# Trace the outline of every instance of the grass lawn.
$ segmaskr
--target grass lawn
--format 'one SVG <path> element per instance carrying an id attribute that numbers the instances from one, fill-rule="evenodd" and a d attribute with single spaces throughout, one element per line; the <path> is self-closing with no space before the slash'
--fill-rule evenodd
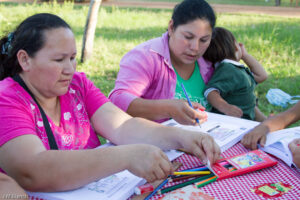
<path id="1" fill-rule="evenodd" d="M 269 74 L 268 80 L 257 86 L 256 92 L 259 99 L 259 107 L 266 114 L 282 112 L 284 109 L 276 106 L 270 105 L 265 97 L 267 91 L 271 88 L 279 88 L 292 95 L 300 94 L 299 85 L 300 87 L 300 18 L 285 18 L 265 15 L 227 14 L 218 14 L 217 26 L 223 26 L 231 30 L 239 41 L 244 43 L 249 53 L 258 59 L 263 65 Z M 84 71 L 106 95 L 109 93 L 114 86 L 114 82 L 119 68 L 119 62 L 123 55 L 138 44 L 155 37 L 161 36 L 165 31 L 171 15 L 171 10 L 130 8 L 107 7 L 99 9 L 98 22 L 94 44 L 94 51 L 93 58 L 84 64 L 78 63 L 78 71 Z M 82 38 L 87 14 L 88 10 L 88 6 L 81 6 L 70 3 L 66 3 L 62 5 L 56 4 L 45 4 L 37 5 L 0 3 L 0 35 L 9 32 L 20 22 L 27 17 L 37 12 L 48 12 L 56 14 L 62 17 L 70 24 L 74 31 L 77 42 L 78 54 L 78 61 L 80 57 Z"/>
<path id="2" fill-rule="evenodd" d="M 275 6 L 275 0 L 206 0 L 208 3 L 213 4 L 227 4 L 240 5 L 244 5 L 263 6 Z M 116 1 L 141 1 L 149 2 L 153 1 L 162 2 L 180 2 L 183 0 L 113 0 Z M 295 0 L 293 0 L 293 2 L 294 3 L 290 4 L 290 0 L 281 0 L 281 4 L 280 6 L 288 7 L 293 6 L 291 7 L 295 6 Z"/>

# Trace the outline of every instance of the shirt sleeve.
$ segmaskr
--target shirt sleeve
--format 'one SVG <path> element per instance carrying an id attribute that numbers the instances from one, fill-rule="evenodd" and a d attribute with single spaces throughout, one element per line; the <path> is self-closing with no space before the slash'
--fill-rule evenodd
<path id="1" fill-rule="evenodd" d="M 135 49 L 125 55 L 122 59 L 120 63 L 120 69 L 115 83 L 115 87 L 109 95 L 110 100 L 116 105 L 120 108 L 126 112 L 131 102 L 135 99 L 143 96 L 148 89 L 151 83 L 152 78 L 151 71 L 152 67 L 153 69 L 153 64 L 148 56 L 146 56 L 144 51 Z"/>
<path id="2" fill-rule="evenodd" d="M 226 65 L 219 66 L 215 71 L 211 79 L 206 86 L 205 91 L 209 91 L 210 88 L 213 88 L 219 91 L 221 95 L 221 96 L 225 96 L 229 94 L 234 91 L 236 87 L 239 83 L 239 78 L 237 73 L 236 72 L 237 70 L 235 66 L 226 64 Z"/>
<path id="3" fill-rule="evenodd" d="M 98 109 L 104 104 L 110 101 L 101 91 L 100 89 L 95 86 L 93 82 L 88 79 L 84 73 L 77 73 L 75 76 L 74 74 L 74 78 L 77 83 L 79 82 L 80 86 L 79 89 L 81 90 L 81 94 L 83 94 L 83 98 L 87 112 L 90 119 L 96 111 Z"/>
<path id="4" fill-rule="evenodd" d="M 37 135 L 34 122 L 33 116 L 29 105 L 17 95 L 12 96 L 10 95 L 5 95 L 1 94 L 0 97 L 0 106 L 1 110 L 0 115 L 0 146 L 13 139 L 19 136 L 28 134 Z"/>

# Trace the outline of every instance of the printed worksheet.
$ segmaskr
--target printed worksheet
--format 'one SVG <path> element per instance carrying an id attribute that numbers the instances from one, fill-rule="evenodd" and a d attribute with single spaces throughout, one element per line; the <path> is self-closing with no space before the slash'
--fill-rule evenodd
<path id="1" fill-rule="evenodd" d="M 212 113 L 207 112 L 208 116 L 208 120 L 201 125 L 201 127 L 197 126 L 192 126 L 182 125 L 178 123 L 173 119 L 163 123 L 164 125 L 177 127 L 188 130 L 202 132 L 206 133 L 212 136 L 220 147 L 222 152 L 223 152 L 241 140 L 243 136 L 253 128 L 259 124 L 258 122 L 243 119 L 224 115 Z"/>
<path id="2" fill-rule="evenodd" d="M 134 194 L 134 188 L 147 182 L 145 179 L 138 177 L 126 170 L 123 171 L 99 180 L 86 185 L 78 189 L 64 192 L 42 193 L 28 192 L 29 196 L 40 198 L 47 200 L 81 200 L 85 199 L 92 200 L 126 200 Z M 183 154 L 184 153 L 174 150 L 165 151 L 166 154 L 171 161 Z M 110 143 L 102 145 L 98 148 L 104 148 L 113 145 Z"/>

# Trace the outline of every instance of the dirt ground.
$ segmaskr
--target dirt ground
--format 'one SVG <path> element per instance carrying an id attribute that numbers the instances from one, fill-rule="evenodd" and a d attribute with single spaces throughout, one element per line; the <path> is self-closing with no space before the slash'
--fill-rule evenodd
<path id="1" fill-rule="evenodd" d="M 235 5 L 213 4 L 212 5 L 212 6 L 217 13 L 233 13 L 264 14 L 274 15 L 288 17 L 293 17 L 300 18 L 300 7 L 279 7 L 271 6 L 273 7 L 257 6 L 251 6 Z M 174 8 L 174 7 L 176 3 L 164 2 L 141 2 L 127 1 L 107 0 L 109 1 L 104 1 L 102 2 L 102 6 L 110 6 L 114 5 L 120 7 L 134 7 L 155 8 L 161 8 L 170 9 Z M 29 3 L 34 1 L 32 0 L 0 0 L 0 2 L 10 2 Z"/>

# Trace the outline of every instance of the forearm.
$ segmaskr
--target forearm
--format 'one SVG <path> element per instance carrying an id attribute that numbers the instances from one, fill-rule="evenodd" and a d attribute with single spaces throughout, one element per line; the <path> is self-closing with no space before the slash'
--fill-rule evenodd
<path id="1" fill-rule="evenodd" d="M 263 67 L 253 56 L 249 54 L 245 54 L 242 59 L 244 59 L 243 60 L 253 73 L 254 77 L 256 82 L 260 83 L 267 79 L 268 76 L 267 73 Z"/>
<path id="2" fill-rule="evenodd" d="M 271 132 L 282 129 L 294 123 L 299 120 L 300 120 L 300 103 L 299 101 L 296 105 L 284 112 L 278 114 L 264 121 L 262 124 L 268 127 L 270 132 Z"/>
<path id="3" fill-rule="evenodd" d="M 127 112 L 129 114 L 134 117 L 139 117 L 146 118 L 146 119 L 154 121 L 155 120 L 159 120 L 163 119 L 170 118 L 169 105 L 169 100 L 148 100 L 140 98 L 136 98 L 138 99 L 133 100 L 129 106 Z"/>
<path id="4" fill-rule="evenodd" d="M 149 121 L 142 118 L 131 118 L 123 124 L 116 130 L 116 134 L 113 135 L 115 137 L 108 139 L 119 145 L 122 144 L 135 144 L 139 143 L 150 144 L 157 146 L 164 150 L 166 150 L 182 148 L 180 141 L 181 134 L 179 129 L 172 127 L 165 127 L 161 124 Z"/>
<path id="5" fill-rule="evenodd" d="M 226 112 L 226 108 L 229 104 L 221 97 L 218 91 L 214 90 L 215 91 L 212 91 L 208 94 L 207 99 L 210 104 L 215 108 L 221 112 L 224 113 Z"/>
<path id="6" fill-rule="evenodd" d="M 19 169 L 13 174 L 22 187 L 30 191 L 48 191 L 50 192 L 68 190 L 77 188 L 91 182 L 115 173 L 120 171 L 126 168 L 126 163 L 122 158 L 122 147 L 110 147 L 108 148 L 88 150 L 64 151 L 44 151 L 34 156 L 32 156 L 30 160 L 19 165 Z"/>

